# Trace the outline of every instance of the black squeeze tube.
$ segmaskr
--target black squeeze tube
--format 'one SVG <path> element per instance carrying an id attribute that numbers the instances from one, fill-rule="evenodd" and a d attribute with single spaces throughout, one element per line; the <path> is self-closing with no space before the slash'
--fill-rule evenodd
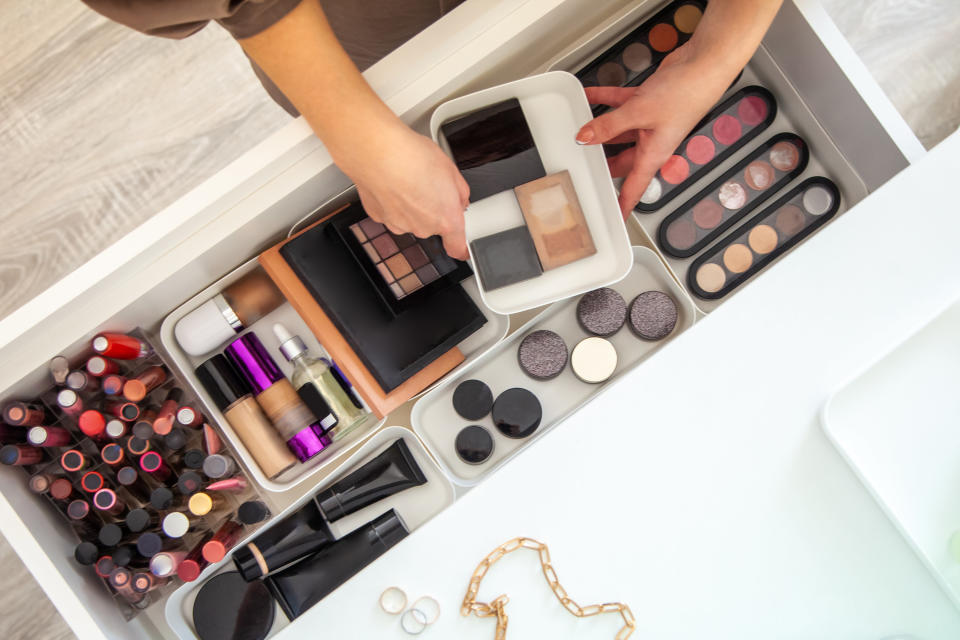
<path id="1" fill-rule="evenodd" d="M 355 530 L 306 559 L 265 579 L 265 583 L 289 620 L 293 620 L 324 598 L 408 535 L 407 526 L 393 509 Z"/>
<path id="2" fill-rule="evenodd" d="M 426 483 L 426 478 L 410 451 L 403 438 L 397 440 L 380 454 L 327 489 L 317 494 L 315 498 L 321 512 L 328 522 L 332 522 L 403 490 Z"/>
<path id="3" fill-rule="evenodd" d="M 310 500 L 302 508 L 283 519 L 234 552 L 233 559 L 239 573 L 247 583 L 281 569 L 314 553 L 334 541 L 334 537 L 314 500 Z M 262 563 L 268 570 L 264 573 Z"/>

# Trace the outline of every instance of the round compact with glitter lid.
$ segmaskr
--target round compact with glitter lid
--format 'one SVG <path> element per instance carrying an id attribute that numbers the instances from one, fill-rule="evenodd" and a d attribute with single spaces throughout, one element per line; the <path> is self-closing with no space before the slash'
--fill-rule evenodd
<path id="1" fill-rule="evenodd" d="M 539 380 L 549 380 L 559 376 L 566 366 L 568 358 L 568 352 L 565 342 L 557 333 L 547 330 L 537 330 L 529 334 L 522 339 L 518 348 L 518 362 L 522 370 L 530 377 Z"/>
<path id="2" fill-rule="evenodd" d="M 583 329 L 592 335 L 607 337 L 617 332 L 624 325 L 627 314 L 627 307 L 623 296 L 611 288 L 604 287 L 589 292 L 583 295 L 577 304 L 576 313 L 578 322 Z"/>

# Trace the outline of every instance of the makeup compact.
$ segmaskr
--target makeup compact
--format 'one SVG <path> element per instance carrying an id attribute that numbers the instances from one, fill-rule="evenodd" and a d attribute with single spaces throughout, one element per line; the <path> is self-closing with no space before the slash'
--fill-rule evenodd
<path id="1" fill-rule="evenodd" d="M 484 418 L 490 413 L 493 403 L 493 396 L 489 386 L 479 380 L 472 379 L 461 382 L 454 391 L 452 400 L 454 408 L 458 415 L 467 420 L 478 420 Z"/>
<path id="2" fill-rule="evenodd" d="M 485 463 L 492 454 L 494 449 L 494 439 L 488 430 L 478 425 L 470 425 L 462 429 L 456 436 L 454 446 L 458 456 L 464 463 L 475 465 Z"/>
<path id="3" fill-rule="evenodd" d="M 465 214 L 465 233 L 484 303 L 498 313 L 509 314 L 540 306 L 620 280 L 630 267 L 630 247 L 602 148 L 575 144 L 575 134 L 593 117 L 579 81 L 569 73 L 555 72 L 526 78 L 457 98 L 438 106 L 431 118 L 432 137 L 454 158 L 471 187 L 471 202 Z M 525 154 L 524 168 L 507 172 L 498 170 L 504 153 L 511 158 Z"/>
<path id="4" fill-rule="evenodd" d="M 694 261 L 688 273 L 688 286 L 696 296 L 706 299 L 722 298 L 823 225 L 838 212 L 841 200 L 840 191 L 833 182 L 823 177 L 815 177 L 804 181 L 773 204 L 749 220 L 719 243 L 712 247 Z"/>
<path id="5" fill-rule="evenodd" d="M 532 378 L 540 380 L 548 380 L 560 375 L 566 366 L 568 359 L 568 349 L 562 337 L 550 330 L 542 329 L 527 334 L 520 342 L 517 352 L 517 359 L 521 369 Z"/>

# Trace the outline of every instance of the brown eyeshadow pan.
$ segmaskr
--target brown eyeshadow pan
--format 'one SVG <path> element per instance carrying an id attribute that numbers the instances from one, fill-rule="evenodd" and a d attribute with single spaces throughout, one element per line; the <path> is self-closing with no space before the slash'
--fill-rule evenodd
<path id="1" fill-rule="evenodd" d="M 403 254 L 413 269 L 417 269 L 429 263 L 429 259 L 423 249 L 418 245 L 414 244 L 402 250 Z"/>
<path id="2" fill-rule="evenodd" d="M 805 217 L 803 211 L 797 206 L 793 204 L 785 204 L 777 213 L 774 224 L 779 231 L 786 236 L 791 236 L 799 232 L 805 224 Z"/>
<path id="3" fill-rule="evenodd" d="M 414 272 L 399 280 L 400 287 L 408 294 L 412 293 L 423 286 L 423 284 L 419 278 Z"/>
<path id="4" fill-rule="evenodd" d="M 386 260 L 386 265 L 397 280 L 398 279 L 404 277 L 412 271 L 410 264 L 402 254 L 397 254 Z"/>
<path id="5" fill-rule="evenodd" d="M 391 235 L 387 234 L 383 234 L 374 238 L 373 238 L 371 242 L 381 258 L 386 258 L 395 254 L 399 250 L 396 243 Z"/>

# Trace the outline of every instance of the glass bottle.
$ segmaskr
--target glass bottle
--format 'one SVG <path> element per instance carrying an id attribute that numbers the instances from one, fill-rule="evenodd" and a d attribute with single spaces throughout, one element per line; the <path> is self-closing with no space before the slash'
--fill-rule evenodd
<path id="1" fill-rule="evenodd" d="M 327 415 L 332 414 L 336 421 L 326 432 L 336 441 L 341 440 L 362 423 L 368 412 L 362 408 L 358 408 L 335 378 L 327 359 L 311 356 L 303 340 L 298 336 L 293 336 L 282 324 L 275 324 L 273 330 L 280 343 L 280 351 L 293 366 L 292 383 L 299 396 L 323 424 Z"/>

